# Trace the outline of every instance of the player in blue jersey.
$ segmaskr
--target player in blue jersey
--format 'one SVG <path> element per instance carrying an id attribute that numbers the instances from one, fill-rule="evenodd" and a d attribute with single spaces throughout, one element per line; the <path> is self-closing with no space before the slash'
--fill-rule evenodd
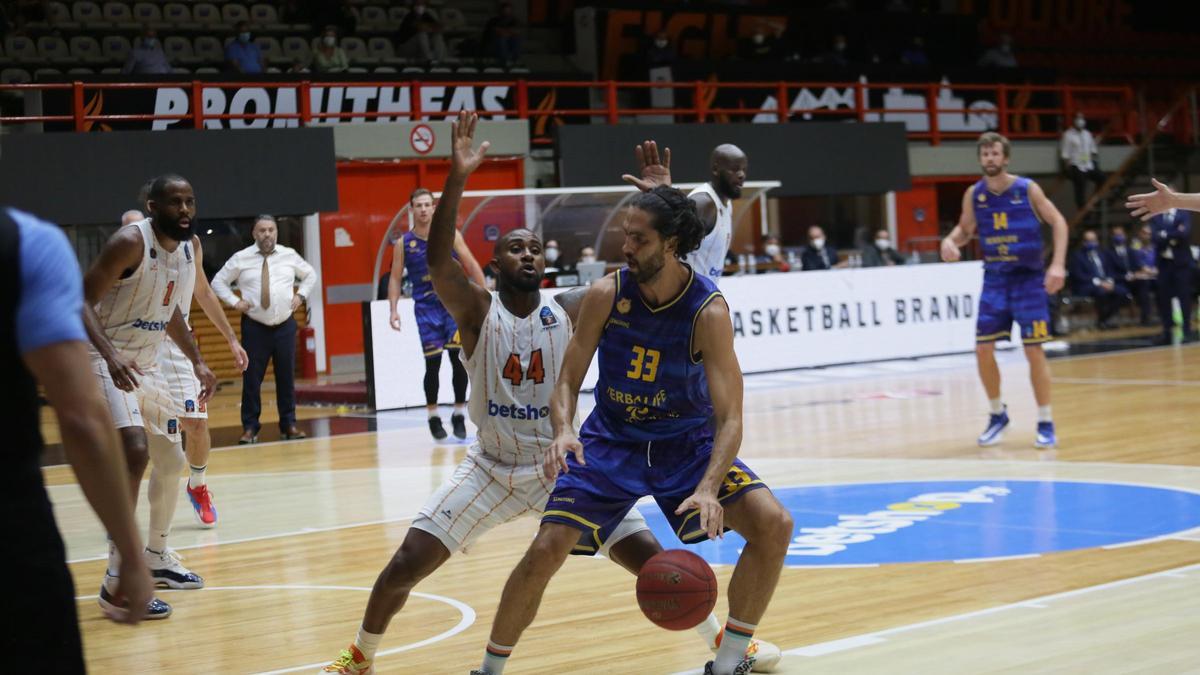
<path id="1" fill-rule="evenodd" d="M 707 664 L 704 672 L 722 675 L 750 673 L 756 659 L 745 650 L 776 586 L 792 533 L 792 517 L 750 469 L 736 459 L 742 438 L 742 376 L 733 345 L 733 332 L 728 306 L 715 284 L 679 260 L 698 247 L 704 231 L 693 204 L 682 191 L 660 185 L 634 198 L 625 223 L 623 251 L 629 266 L 593 284 L 583 300 L 576 332 L 568 345 L 550 409 L 556 438 L 545 456 L 547 477 L 558 476 L 537 536 L 506 584 L 480 674 L 499 675 L 513 646 L 534 617 L 547 583 L 578 543 L 581 530 L 599 544 L 608 525 L 620 521 L 639 498 L 653 495 L 683 543 L 699 543 L 722 535 L 728 525 L 748 540 L 728 588 L 730 613 L 716 658 Z M 594 354 L 599 352 L 600 377 L 595 389 L 596 407 L 576 436 L 573 423 L 579 391 Z"/>
<path id="2" fill-rule="evenodd" d="M 430 431 L 436 441 L 448 437 L 438 413 L 438 394 L 443 350 L 452 350 L 450 361 L 452 369 L 455 406 L 451 419 L 454 435 L 460 439 L 466 438 L 465 411 L 468 376 L 457 355 L 461 347 L 457 326 L 434 292 L 427 261 L 427 239 L 434 212 L 433 196 L 429 190 L 420 187 L 409 196 L 414 226 L 395 244 L 388 288 L 391 328 L 401 331 L 401 323 L 396 304 L 401 294 L 401 277 L 406 270 L 410 281 L 416 320 L 426 364 L 424 382 Z M 466 245 L 460 233 L 456 232 L 452 253 L 469 277 L 482 288 L 486 286 L 482 270 Z"/>
<path id="3" fill-rule="evenodd" d="M 965 191 L 959 223 L 940 244 L 944 261 L 959 261 L 961 249 L 978 230 L 985 270 L 976 330 L 977 367 L 990 404 L 989 424 L 977 441 L 983 447 L 998 444 L 1010 421 L 1001 394 L 1001 375 L 995 359 L 995 341 L 1009 339 L 1013 321 L 1019 324 L 1038 410 L 1035 448 L 1048 449 L 1056 447 L 1056 436 L 1051 411 L 1051 382 L 1049 368 L 1041 344 L 1050 340 L 1048 296 L 1061 290 L 1065 279 L 1065 259 L 1068 230 L 1063 216 L 1033 180 L 1007 173 L 1011 152 L 1011 143 L 1002 135 L 992 132 L 981 135 L 976 146 L 984 177 Z M 1051 265 L 1043 273 L 1043 248 L 1041 228 L 1044 223 L 1052 227 L 1053 247 Z"/>

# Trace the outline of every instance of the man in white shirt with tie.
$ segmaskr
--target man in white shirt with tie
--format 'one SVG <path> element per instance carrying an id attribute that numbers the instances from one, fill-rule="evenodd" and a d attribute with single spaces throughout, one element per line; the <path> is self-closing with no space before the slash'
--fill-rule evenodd
<path id="1" fill-rule="evenodd" d="M 1086 120 L 1082 113 L 1076 113 L 1074 120 L 1074 125 L 1063 134 L 1061 145 L 1061 157 L 1066 167 L 1066 171 L 1074 184 L 1076 208 L 1082 208 L 1085 202 L 1086 181 L 1091 180 L 1098 190 L 1105 180 L 1105 176 L 1098 168 L 1095 161 L 1098 151 L 1098 144 L 1086 126 Z"/>
<path id="2" fill-rule="evenodd" d="M 259 416 L 261 411 L 260 388 L 269 361 L 273 360 L 281 437 L 286 440 L 306 437 L 295 425 L 294 373 L 297 326 L 292 314 L 310 295 L 317 281 L 314 269 L 295 250 L 277 243 L 278 229 L 274 216 L 262 215 L 257 218 L 252 233 L 256 244 L 235 253 L 213 279 L 212 287 L 222 302 L 241 311 L 242 343 L 249 356 L 249 366 L 243 374 L 242 414 L 243 434 L 239 440 L 241 444 L 256 443 L 260 427 Z M 241 298 L 234 294 L 231 288 L 232 283 L 237 283 Z M 300 280 L 299 289 L 295 288 L 296 279 Z"/>

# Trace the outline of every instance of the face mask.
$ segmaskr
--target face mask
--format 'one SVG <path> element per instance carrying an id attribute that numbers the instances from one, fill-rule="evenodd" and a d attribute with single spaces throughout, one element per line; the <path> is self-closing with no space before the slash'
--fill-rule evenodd
<path id="1" fill-rule="evenodd" d="M 549 247 L 544 250 L 544 256 L 545 260 L 549 263 L 553 263 L 557 260 L 559 256 L 559 252 L 557 248 Z"/>
<path id="2" fill-rule="evenodd" d="M 765 35 L 758 33 L 753 35 L 752 39 L 755 44 L 762 44 L 765 40 Z"/>
<path id="3" fill-rule="evenodd" d="M 323 39 L 323 44 L 327 47 L 334 47 L 336 44 L 336 37 L 330 36 L 325 36 Z"/>
<path id="4" fill-rule="evenodd" d="M 1086 127 L 1086 120 L 1082 119 L 1076 119 L 1074 124 L 1076 128 L 1081 130 Z"/>
<path id="5" fill-rule="evenodd" d="M 817 249 L 821 249 L 824 248 L 825 242 L 825 238 L 817 238 L 812 240 L 812 246 Z"/>
<path id="6" fill-rule="evenodd" d="M 654 43 L 656 47 L 661 49 L 666 47 L 668 44 L 668 40 L 664 39 L 657 39 Z"/>
<path id="7" fill-rule="evenodd" d="M 145 48 L 152 49 L 156 46 L 157 43 L 156 38 L 143 38 L 142 44 Z"/>
<path id="8" fill-rule="evenodd" d="M 596 259 L 594 255 L 582 255 L 579 262 L 582 264 L 588 264 L 596 262 Z"/>
<path id="9" fill-rule="evenodd" d="M 1086 250 L 1091 251 L 1098 249 L 1098 242 L 1085 242 L 1084 246 Z"/>
<path id="10" fill-rule="evenodd" d="M 890 248 L 890 239 L 880 238 L 875 240 L 875 244 L 878 249 L 883 250 Z"/>
<path id="11" fill-rule="evenodd" d="M 238 35 L 240 42 L 246 43 L 251 40 L 251 32 L 243 32 Z"/>
<path id="12" fill-rule="evenodd" d="M 765 247 L 765 252 L 768 257 L 775 257 L 780 255 L 781 250 L 779 245 L 771 244 Z"/>
<path id="13" fill-rule="evenodd" d="M 1115 235 L 1113 238 L 1114 243 L 1118 245 L 1124 245 L 1126 242 L 1126 237 L 1123 235 Z"/>

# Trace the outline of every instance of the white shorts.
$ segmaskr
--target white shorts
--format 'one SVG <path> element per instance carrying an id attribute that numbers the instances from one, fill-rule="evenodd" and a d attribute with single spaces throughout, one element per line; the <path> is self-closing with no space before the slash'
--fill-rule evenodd
<path id="1" fill-rule="evenodd" d="M 142 367 L 143 373 L 134 375 L 138 382 L 137 388 L 132 393 L 119 390 L 114 384 L 106 362 L 97 354 L 92 353 L 91 361 L 92 371 L 99 381 L 115 425 L 117 429 L 142 426 L 148 433 L 166 437 L 173 442 L 180 442 L 178 412 L 162 371 L 156 366 Z"/>
<path id="2" fill-rule="evenodd" d="M 541 517 L 554 483 L 543 475 L 541 465 L 514 466 L 502 463 L 481 452 L 477 445 L 472 447 L 465 459 L 457 466 L 451 479 L 441 485 L 423 506 L 412 526 L 435 536 L 453 553 L 466 548 L 486 531 L 524 515 Z M 642 515 L 635 506 L 596 552 L 605 556 L 614 544 L 635 533 L 649 529 Z"/>
<path id="3" fill-rule="evenodd" d="M 168 338 L 162 341 L 158 354 L 158 364 L 163 373 L 170 394 L 180 417 L 204 419 L 208 418 L 206 404 L 198 402 L 201 389 L 200 381 L 195 375 L 193 365 L 174 341 Z"/>

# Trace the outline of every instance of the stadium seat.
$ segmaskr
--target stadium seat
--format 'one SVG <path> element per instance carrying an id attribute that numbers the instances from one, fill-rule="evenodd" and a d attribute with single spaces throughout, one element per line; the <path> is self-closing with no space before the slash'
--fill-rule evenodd
<path id="1" fill-rule="evenodd" d="M 460 66 L 455 69 L 455 74 L 479 74 L 479 69 L 475 67 L 471 66 Z"/>
<path id="2" fill-rule="evenodd" d="M 220 72 L 219 68 L 211 67 L 200 67 L 195 70 L 195 74 L 216 74 Z"/>
<path id="3" fill-rule="evenodd" d="M 263 55 L 268 62 L 275 63 L 289 63 L 290 61 L 285 55 L 277 38 L 268 36 L 255 37 L 254 41 L 259 47 Z"/>
<path id="4" fill-rule="evenodd" d="M 302 37 L 293 35 L 284 38 L 281 45 L 283 53 L 286 59 L 290 61 L 300 61 L 307 64 L 311 59 L 311 51 L 308 41 Z"/>
<path id="5" fill-rule="evenodd" d="M 279 24 L 279 19 L 278 14 L 274 6 L 260 3 L 253 5 L 250 9 L 250 20 L 254 25 L 259 26 L 275 25 Z"/>
<path id="6" fill-rule="evenodd" d="M 97 3 L 85 0 L 79 0 L 73 3 L 72 10 L 72 17 L 74 21 L 90 29 L 110 27 L 110 23 L 104 18 L 100 7 Z"/>
<path id="7" fill-rule="evenodd" d="M 31 74 L 27 70 L 20 68 L 4 68 L 0 73 L 0 83 L 7 84 L 21 84 L 31 82 L 32 78 Z"/>
<path id="8" fill-rule="evenodd" d="M 222 5 L 221 9 L 222 17 L 222 22 L 233 27 L 241 21 L 251 22 L 251 17 L 250 12 L 245 5 L 232 2 Z"/>
<path id="9" fill-rule="evenodd" d="M 37 46 L 39 55 L 46 61 L 57 63 L 70 63 L 74 61 L 66 43 L 61 37 L 51 36 L 44 36 L 37 39 Z"/>
<path id="10" fill-rule="evenodd" d="M 100 74 L 108 75 L 113 74 L 122 74 L 122 68 L 113 66 L 101 68 Z"/>
<path id="11" fill-rule="evenodd" d="M 395 74 L 399 72 L 395 67 L 391 66 L 377 66 L 373 72 L 379 74 Z"/>
<path id="12" fill-rule="evenodd" d="M 71 37 L 70 44 L 70 52 L 76 61 L 91 64 L 104 64 L 107 60 L 102 51 L 99 43 L 95 38 L 84 35 Z"/>
<path id="13" fill-rule="evenodd" d="M 70 68 L 67 72 L 67 74 L 72 75 L 91 75 L 96 73 L 93 69 L 85 67 L 76 67 Z"/>
<path id="14" fill-rule="evenodd" d="M 172 64 L 193 63 L 199 62 L 194 53 L 191 41 L 186 38 L 178 36 L 168 36 L 163 42 L 164 51 L 168 59 Z"/>
<path id="15" fill-rule="evenodd" d="M 382 31 L 389 30 L 390 24 L 387 13 L 383 7 L 376 5 L 366 5 L 361 8 L 358 25 L 359 30 L 372 31 Z"/>
<path id="16" fill-rule="evenodd" d="M 407 15 L 409 10 L 403 6 L 391 6 L 388 11 L 388 17 L 394 27 L 395 26 L 397 29 Z"/>
<path id="17" fill-rule="evenodd" d="M 131 41 L 126 37 L 119 35 L 108 35 L 103 38 L 101 42 L 101 51 L 105 59 L 110 62 L 124 63 L 127 59 L 132 49 Z"/>
<path id="18" fill-rule="evenodd" d="M 36 45 L 32 39 L 24 36 L 10 36 L 5 39 L 4 51 L 10 61 L 37 63 L 43 60 L 38 51 Z"/>
<path id="19" fill-rule="evenodd" d="M 361 37 L 346 37 L 341 39 L 341 47 L 345 52 L 351 63 L 372 65 L 379 62 L 379 59 L 369 53 L 366 44 Z"/>
<path id="20" fill-rule="evenodd" d="M 171 68 L 171 74 L 191 74 L 192 71 L 189 68 L 176 66 Z"/>
<path id="21" fill-rule="evenodd" d="M 428 69 L 429 74 L 445 74 L 454 73 L 453 69 L 447 66 L 433 66 Z"/>
<path id="22" fill-rule="evenodd" d="M 136 2 L 133 7 L 133 15 L 136 22 L 142 25 L 150 25 L 156 28 L 161 28 L 166 26 L 161 8 L 157 4 L 150 2 Z"/>
<path id="23" fill-rule="evenodd" d="M 79 30 L 80 24 L 73 19 L 70 8 L 64 2 L 49 2 L 47 5 L 47 17 L 50 25 L 55 28 L 62 30 Z"/>
<path id="24" fill-rule="evenodd" d="M 444 32 L 459 32 L 467 29 L 467 22 L 463 13 L 460 9 L 453 7 L 447 7 L 439 11 Z"/>
<path id="25" fill-rule="evenodd" d="M 367 68 L 354 66 L 347 68 L 346 72 L 350 73 L 361 74 L 369 73 L 370 72 Z"/>
<path id="26" fill-rule="evenodd" d="M 62 71 L 55 68 L 44 67 L 36 69 L 33 76 L 36 81 L 46 77 L 58 77 L 62 75 Z"/>
<path id="27" fill-rule="evenodd" d="M 106 2 L 103 7 L 103 14 L 104 20 L 108 22 L 118 29 L 125 30 L 137 30 L 142 26 L 134 19 L 134 15 L 130 8 L 130 6 L 122 2 Z"/>
<path id="28" fill-rule="evenodd" d="M 395 65 L 403 65 L 407 59 L 396 56 L 393 43 L 390 38 L 377 36 L 367 39 L 367 49 L 369 54 L 374 58 L 380 62 Z"/>
<path id="29" fill-rule="evenodd" d="M 421 74 L 425 73 L 425 69 L 423 67 L 412 65 L 403 68 L 401 71 L 402 74 Z"/>
<path id="30" fill-rule="evenodd" d="M 221 12 L 214 4 L 206 2 L 193 4 L 192 12 L 193 22 L 197 24 L 204 29 L 225 29 L 232 28 L 232 26 L 223 25 Z"/>
<path id="31" fill-rule="evenodd" d="M 224 59 L 224 49 L 220 40 L 214 36 L 208 35 L 196 37 L 193 42 L 194 54 L 199 61 L 214 63 L 221 63 Z"/>
<path id="32" fill-rule="evenodd" d="M 200 27 L 193 21 L 191 10 L 187 5 L 177 2 L 172 2 L 164 5 L 163 10 L 164 21 L 168 24 L 177 28 L 186 29 L 195 29 Z"/>

